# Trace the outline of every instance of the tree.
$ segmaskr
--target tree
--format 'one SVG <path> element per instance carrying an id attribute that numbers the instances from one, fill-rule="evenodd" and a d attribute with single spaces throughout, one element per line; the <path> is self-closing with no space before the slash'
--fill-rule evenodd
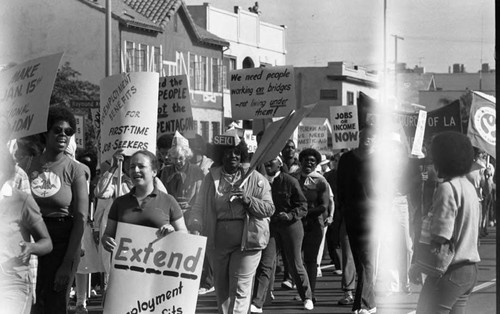
<path id="1" fill-rule="evenodd" d="M 88 81 L 79 80 L 81 73 L 72 68 L 69 62 L 66 62 L 58 71 L 56 77 L 53 90 L 51 96 L 50 105 L 63 105 L 70 107 L 71 100 L 99 100 L 100 96 L 100 90 L 99 86 Z M 96 137 L 97 133 L 91 120 L 89 112 L 85 110 L 82 112 L 74 110 L 76 111 L 73 113 L 83 113 L 85 117 L 85 151 L 97 154 L 98 143 Z"/>

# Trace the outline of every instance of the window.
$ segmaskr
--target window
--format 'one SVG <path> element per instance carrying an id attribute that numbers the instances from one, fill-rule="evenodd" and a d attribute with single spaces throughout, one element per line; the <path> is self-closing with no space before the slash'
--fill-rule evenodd
<path id="1" fill-rule="evenodd" d="M 352 92 L 347 92 L 347 105 L 354 105 L 354 93 Z"/>
<path id="2" fill-rule="evenodd" d="M 237 69 L 236 64 L 236 58 L 234 57 L 224 57 L 223 62 L 223 72 L 222 76 L 223 78 L 223 87 L 227 89 L 228 87 L 229 89 L 229 84 L 228 84 L 230 77 L 230 71 L 235 70 Z"/>
<path id="3" fill-rule="evenodd" d="M 212 122 L 212 132 L 213 136 L 219 135 L 220 133 L 220 122 Z"/>
<path id="4" fill-rule="evenodd" d="M 138 44 L 137 46 L 136 44 L 135 57 L 135 71 L 139 72 L 142 71 L 147 71 L 147 46 L 142 44 Z"/>
<path id="5" fill-rule="evenodd" d="M 207 142 L 211 142 L 209 140 L 209 122 L 207 121 L 201 121 L 201 135 Z"/>
<path id="6" fill-rule="evenodd" d="M 212 58 L 212 91 L 215 92 L 222 92 L 221 87 L 222 75 L 221 70 L 220 59 L 216 58 Z"/>
<path id="7" fill-rule="evenodd" d="M 193 120 L 193 125 L 194 131 L 197 135 L 198 133 L 198 122 L 197 120 Z"/>
<path id="8" fill-rule="evenodd" d="M 199 79 L 200 85 L 198 89 L 201 90 L 205 91 L 207 90 L 208 82 L 207 57 L 205 56 L 201 56 L 200 69 L 200 81 Z"/>
<path id="9" fill-rule="evenodd" d="M 153 71 L 161 73 L 162 67 L 162 50 L 161 46 L 149 46 L 145 44 L 140 44 L 129 41 L 124 41 L 124 51 L 122 54 L 122 70 L 126 72 L 139 71 Z"/>
<path id="10" fill-rule="evenodd" d="M 134 68 L 134 43 L 132 42 L 127 41 L 125 42 L 126 50 L 126 59 L 125 72 L 132 72 Z"/>
<path id="11" fill-rule="evenodd" d="M 194 54 L 190 53 L 189 56 L 189 73 L 190 87 L 192 90 L 196 89 L 197 85 L 196 84 L 197 73 L 196 68 L 197 70 L 196 61 L 196 57 Z"/>
<path id="12" fill-rule="evenodd" d="M 324 89 L 320 90 L 320 99 L 323 100 L 334 100 L 338 99 L 338 91 L 334 89 L 329 90 L 325 90 Z"/>
<path id="13" fill-rule="evenodd" d="M 162 65 L 161 47 L 156 47 L 155 45 L 152 49 L 153 61 L 152 59 L 153 69 L 151 69 L 155 72 L 157 72 L 161 73 Z"/>

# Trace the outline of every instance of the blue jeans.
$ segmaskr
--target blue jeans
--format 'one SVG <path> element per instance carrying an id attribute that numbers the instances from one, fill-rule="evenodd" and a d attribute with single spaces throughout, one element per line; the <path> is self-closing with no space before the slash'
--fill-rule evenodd
<path id="1" fill-rule="evenodd" d="M 457 314 L 465 314 L 467 301 L 476 283 L 478 269 L 475 263 L 451 265 L 448 270 L 441 278 L 431 277 L 427 277 L 420 293 L 416 313 L 419 314 L 442 314 L 446 313 Z"/>

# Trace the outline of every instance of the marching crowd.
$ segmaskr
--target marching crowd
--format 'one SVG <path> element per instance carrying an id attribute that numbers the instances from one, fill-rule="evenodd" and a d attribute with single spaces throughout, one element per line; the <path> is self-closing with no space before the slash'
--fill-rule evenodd
<path id="1" fill-rule="evenodd" d="M 224 135 L 234 137 L 224 145 L 207 144 L 200 135 L 188 140 L 179 134 L 160 136 L 157 141 L 157 155 L 142 149 L 127 157 L 118 150 L 111 160 L 98 164 L 96 156 L 88 152 L 77 152 L 73 136 L 76 128 L 75 117 L 67 107 L 50 107 L 46 133 L 19 139 L 9 146 L 11 154 L 1 154 L 0 170 L 0 233 L 0 308 L 15 313 L 67 313 L 70 291 L 76 294 L 76 314 L 86 313 L 88 274 L 92 274 L 92 287 L 99 285 L 105 293 L 110 269 L 110 254 L 116 246 L 115 235 L 118 221 L 155 228 L 163 235 L 173 232 L 198 234 L 208 237 L 199 294 L 215 293 L 219 313 L 263 313 L 267 296 L 272 296 L 277 268 L 283 268 L 282 289 L 297 289 L 297 298 L 305 310 L 313 310 L 316 302 L 315 288 L 324 249 L 328 253 L 336 274 L 342 276 L 341 285 L 344 295 L 338 302 L 358 314 L 376 313 L 377 276 L 386 276 L 383 293 L 411 293 L 410 282 L 423 284 L 416 313 L 464 313 L 467 300 L 477 279 L 478 243 L 495 221 L 495 171 L 485 152 L 473 147 L 465 135 L 451 132 L 440 133 L 424 146 L 424 158 L 409 158 L 400 139 L 395 138 L 387 152 L 394 161 L 386 187 L 378 185 L 373 165 L 377 147 L 377 133 L 374 126 L 366 126 L 359 133 L 359 148 L 326 156 L 309 147 L 297 154 L 294 140 L 287 140 L 280 154 L 251 169 L 247 145 L 232 128 Z M 422 278 L 423 269 L 418 267 L 419 244 L 425 236 L 428 242 L 439 246 L 452 243 L 455 256 L 442 276 Z M 376 209 L 377 192 L 394 186 L 388 208 Z M 384 223 L 393 226 L 396 233 L 388 235 L 373 233 L 381 209 L 384 215 Z M 381 256 L 389 251 L 389 265 L 396 271 L 386 274 L 377 270 Z M 8 121 L 2 117 L 0 137 L 6 148 L 9 141 Z M 429 226 L 420 223 L 430 216 Z"/>

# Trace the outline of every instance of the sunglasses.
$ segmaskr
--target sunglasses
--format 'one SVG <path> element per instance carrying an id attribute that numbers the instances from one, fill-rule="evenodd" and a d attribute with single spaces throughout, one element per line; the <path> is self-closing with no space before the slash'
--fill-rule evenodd
<path id="1" fill-rule="evenodd" d="M 68 128 L 64 128 L 57 126 L 56 126 L 51 129 L 54 134 L 58 135 L 62 133 L 66 134 L 65 135 L 70 137 L 71 136 L 75 134 L 75 132 L 72 127 Z"/>

